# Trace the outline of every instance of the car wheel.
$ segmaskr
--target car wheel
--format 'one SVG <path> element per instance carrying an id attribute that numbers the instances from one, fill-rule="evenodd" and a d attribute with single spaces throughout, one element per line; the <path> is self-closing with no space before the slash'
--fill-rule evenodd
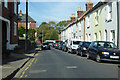
<path id="1" fill-rule="evenodd" d="M 83 52 L 81 52 L 81 57 L 83 57 Z"/>
<path id="2" fill-rule="evenodd" d="M 87 59 L 90 59 L 90 56 L 88 52 L 87 55 Z"/>
<path id="3" fill-rule="evenodd" d="M 41 46 L 40 48 L 40 52 L 42 50 Z"/>
<path id="4" fill-rule="evenodd" d="M 101 59 L 99 55 L 96 56 L 96 60 L 99 64 L 101 61 Z"/>

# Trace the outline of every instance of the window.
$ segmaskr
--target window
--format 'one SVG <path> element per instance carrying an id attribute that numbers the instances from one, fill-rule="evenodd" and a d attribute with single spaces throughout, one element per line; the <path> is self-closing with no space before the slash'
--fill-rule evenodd
<path id="1" fill-rule="evenodd" d="M 96 41 L 93 45 L 93 46 L 97 47 L 97 43 Z"/>
<path id="2" fill-rule="evenodd" d="M 18 35 L 17 34 L 17 24 L 18 23 L 14 22 L 14 36 Z"/>
<path id="3" fill-rule="evenodd" d="M 104 40 L 107 41 L 107 30 L 105 30 Z"/>
<path id="4" fill-rule="evenodd" d="M 98 16 L 98 11 L 97 9 L 95 18 L 96 22 L 96 25 L 98 25 L 98 18 L 99 14 Z"/>
<path id="5" fill-rule="evenodd" d="M 2 2 L 1 0 L 0 0 L 0 6 Z"/>
<path id="6" fill-rule="evenodd" d="M 79 31 L 81 31 L 81 23 L 80 21 Z"/>
<path id="7" fill-rule="evenodd" d="M 7 0 L 4 0 L 4 5 L 7 9 L 8 7 L 8 5 Z"/>
<path id="8" fill-rule="evenodd" d="M 87 27 L 91 26 L 90 25 L 90 16 L 88 14 L 88 23 Z"/>
<path id="9" fill-rule="evenodd" d="M 97 33 L 95 33 L 94 36 L 94 41 L 97 41 Z"/>
<path id="10" fill-rule="evenodd" d="M 101 41 L 101 31 L 99 31 L 99 41 Z"/>
<path id="11" fill-rule="evenodd" d="M 14 5 L 14 13 L 17 14 L 17 2 L 15 0 Z"/>
<path id="12" fill-rule="evenodd" d="M 112 17 L 112 3 L 109 3 L 107 6 L 107 21 L 111 21 Z"/>
<path id="13" fill-rule="evenodd" d="M 114 43 L 115 43 L 115 30 L 111 30 L 110 35 L 110 41 Z"/>

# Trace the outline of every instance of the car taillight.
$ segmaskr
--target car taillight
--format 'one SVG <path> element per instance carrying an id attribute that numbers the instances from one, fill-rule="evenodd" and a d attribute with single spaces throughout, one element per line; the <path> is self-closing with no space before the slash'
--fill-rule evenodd
<path id="1" fill-rule="evenodd" d="M 43 44 L 42 46 L 44 46 Z"/>
<path id="2" fill-rule="evenodd" d="M 48 46 L 50 46 L 49 44 Z"/>
<path id="3" fill-rule="evenodd" d="M 55 44 L 56 46 L 58 45 L 56 44 Z"/>

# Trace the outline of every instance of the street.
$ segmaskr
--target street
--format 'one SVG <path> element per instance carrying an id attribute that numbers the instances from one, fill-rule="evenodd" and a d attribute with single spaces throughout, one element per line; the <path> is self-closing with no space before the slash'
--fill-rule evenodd
<path id="1" fill-rule="evenodd" d="M 43 50 L 38 52 L 35 57 L 30 60 L 16 75 L 14 78 L 118 78 L 118 67 L 117 63 L 108 63 L 110 62 L 97 63 L 97 62 L 93 60 L 89 60 L 85 57 L 81 57 L 76 55 L 77 54 L 72 54 L 59 50 L 52 48 L 50 49 L 52 50 Z"/>

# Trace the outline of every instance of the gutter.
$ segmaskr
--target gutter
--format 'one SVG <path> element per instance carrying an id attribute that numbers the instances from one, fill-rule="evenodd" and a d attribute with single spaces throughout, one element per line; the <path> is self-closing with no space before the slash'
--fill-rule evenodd
<path id="1" fill-rule="evenodd" d="M 120 24 L 119 20 L 120 16 L 119 9 L 119 0 L 117 2 L 117 16 L 118 14 L 117 21 L 118 21 L 117 24 L 117 35 L 118 33 L 117 38 L 117 46 L 120 50 L 120 45 L 119 47 L 120 42 L 119 44 L 120 39 L 119 35 L 120 33 L 120 29 L 119 31 L 120 27 L 118 26 L 120 26 L 119 22 Z"/>

